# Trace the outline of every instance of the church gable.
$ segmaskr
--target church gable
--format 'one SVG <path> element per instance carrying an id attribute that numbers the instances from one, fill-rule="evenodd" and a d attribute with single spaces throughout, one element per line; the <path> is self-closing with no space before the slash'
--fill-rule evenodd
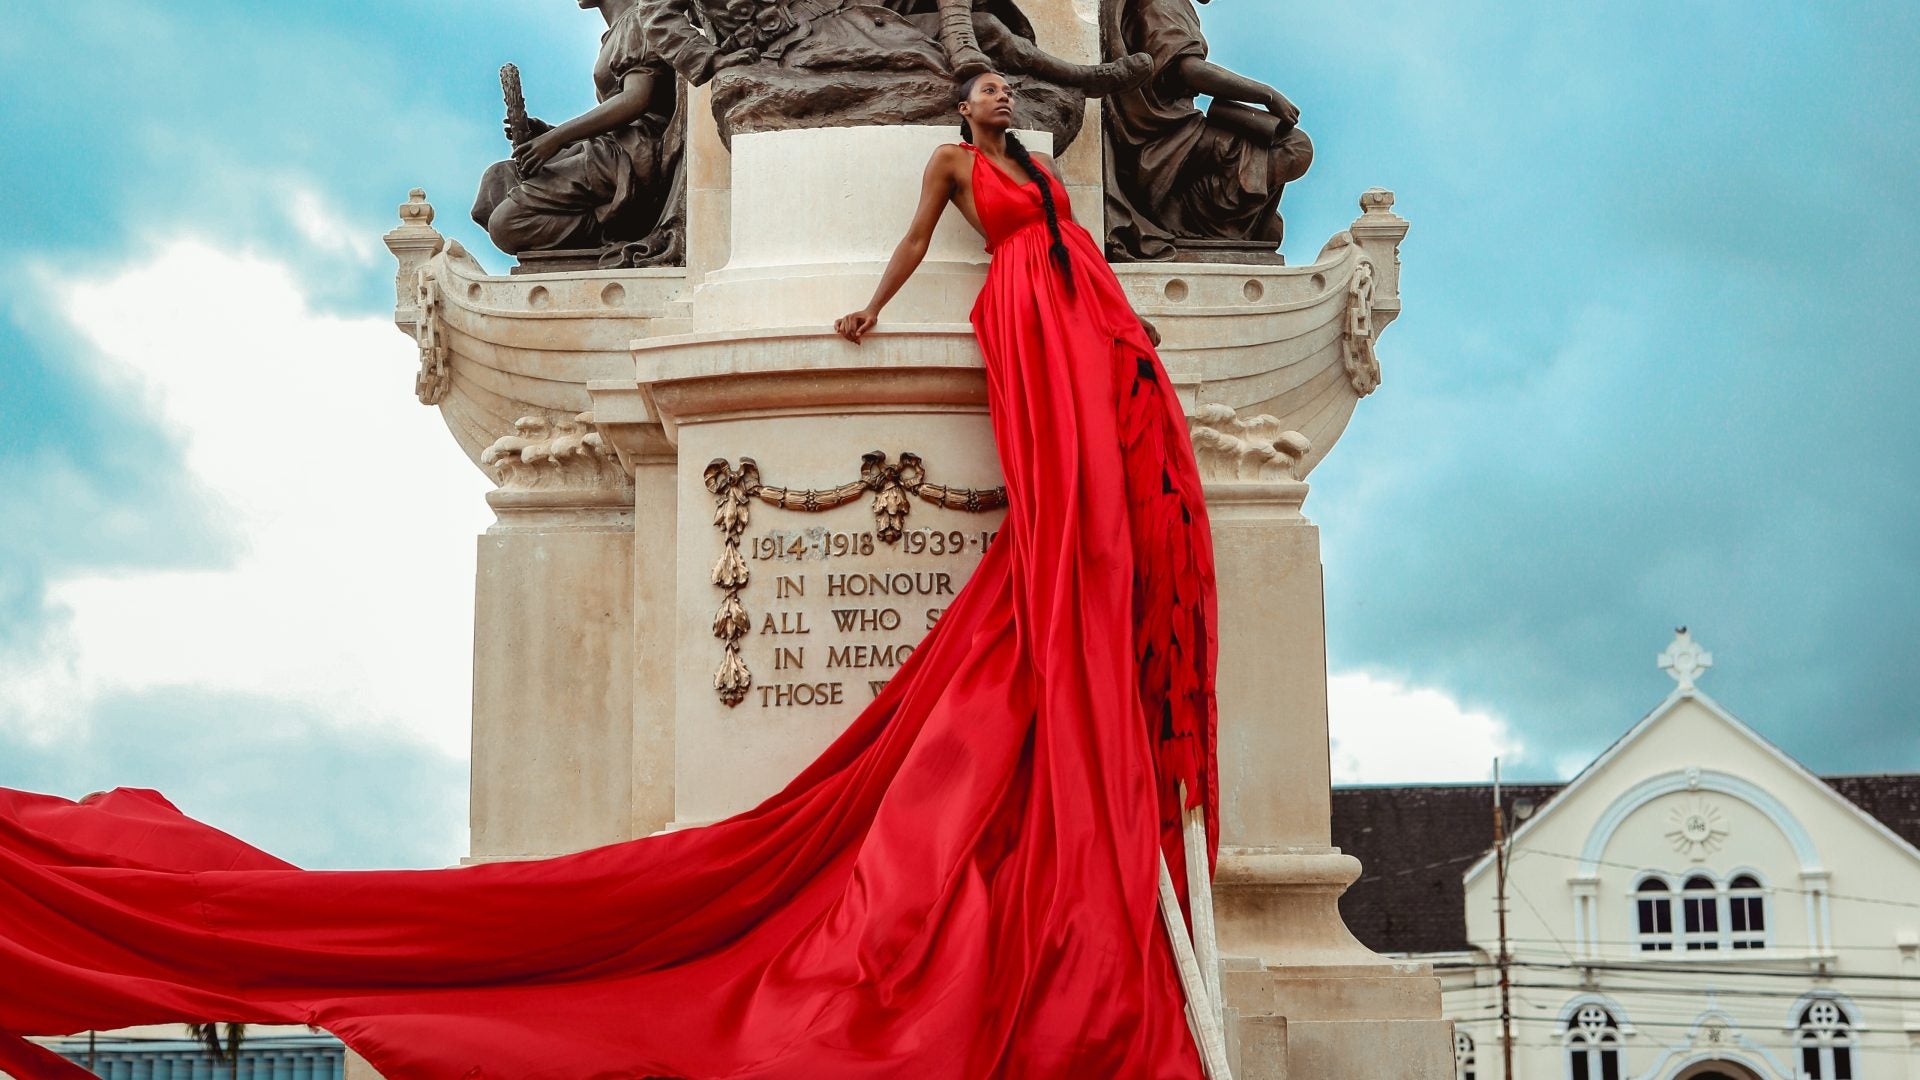
<path id="1" fill-rule="evenodd" d="M 1510 891 L 1529 898 L 1538 909 L 1513 916 L 1530 932 L 1561 939 L 1580 955 L 1766 948 L 1822 956 L 1832 951 L 1832 898 L 1840 894 L 1920 893 L 1920 850 L 1732 716 L 1694 684 L 1711 660 L 1683 631 L 1663 661 L 1679 657 L 1690 662 L 1670 667 L 1677 684 L 1672 694 L 1513 834 L 1509 867 Z M 1494 887 L 1491 856 L 1480 859 L 1464 877 L 1469 938 L 1483 946 L 1496 935 L 1488 917 Z M 1879 800 L 1899 811 L 1898 784 Z"/>
<path id="2" fill-rule="evenodd" d="M 1831 917 L 1891 940 L 1903 930 L 1886 920 L 1908 910 L 1849 898 L 1920 895 L 1920 775 L 1816 777 L 1703 694 L 1695 683 L 1712 659 L 1684 636 L 1660 658 L 1675 678 L 1675 691 L 1570 783 L 1504 784 L 1501 795 L 1513 841 L 1511 916 L 1514 937 L 1562 943 L 1637 944 L 1637 892 L 1643 884 L 1667 890 L 1670 944 L 1685 931 L 1685 892 L 1714 892 L 1724 946 L 1733 948 L 1732 908 L 1758 888 L 1764 935 L 1748 935 L 1775 950 L 1821 950 Z M 1341 899 L 1342 916 L 1360 939 L 1379 952 L 1437 954 L 1489 946 L 1493 939 L 1492 788 L 1484 784 L 1336 788 L 1333 793 L 1333 842 L 1362 861 L 1365 874 Z M 1820 914 L 1829 895 L 1838 913 Z"/>
<path id="3" fill-rule="evenodd" d="M 1786 844 L 1806 871 L 1826 868 L 1814 838 L 1858 834 L 1856 841 L 1920 869 L 1920 849 L 1735 718 L 1694 684 L 1711 661 L 1684 630 L 1662 660 L 1697 651 L 1672 693 L 1529 820 L 1518 824 L 1512 843 L 1574 860 L 1568 871 L 1591 875 L 1606 862 L 1632 862 L 1607 853 L 1617 838 L 1633 837 L 1636 852 L 1663 843 L 1688 862 L 1724 848 L 1736 820 L 1750 823 L 1747 839 Z M 1888 795 L 1868 783 L 1852 785 L 1901 816 L 1899 789 Z M 1469 890 L 1491 870 L 1491 858 L 1482 858 L 1465 874 Z M 1912 817 L 1920 823 L 1920 791 L 1916 792 Z"/>

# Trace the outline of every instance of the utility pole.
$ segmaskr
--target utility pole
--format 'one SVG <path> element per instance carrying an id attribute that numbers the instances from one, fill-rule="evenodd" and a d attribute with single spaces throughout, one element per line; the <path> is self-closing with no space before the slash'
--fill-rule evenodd
<path id="1" fill-rule="evenodd" d="M 1510 975 L 1511 957 L 1508 940 L 1506 882 L 1507 846 L 1499 776 L 1499 759 L 1495 757 L 1493 767 L 1493 818 L 1496 878 L 1496 909 L 1498 925 L 1498 949 L 1497 958 L 1503 1080 L 1514 1080 L 1513 1058 L 1512 1019 L 1510 997 Z"/>

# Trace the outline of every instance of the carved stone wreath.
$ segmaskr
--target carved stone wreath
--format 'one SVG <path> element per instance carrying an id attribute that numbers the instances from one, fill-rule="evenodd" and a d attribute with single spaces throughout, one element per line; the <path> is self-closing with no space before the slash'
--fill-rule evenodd
<path id="1" fill-rule="evenodd" d="M 804 489 L 763 485 L 758 464 L 751 458 L 742 458 L 737 469 L 724 459 L 714 459 L 704 468 L 704 485 L 716 498 L 714 525 L 722 533 L 723 547 L 710 579 L 724 594 L 713 622 L 713 635 L 723 642 L 723 657 L 714 677 L 715 690 L 723 703 L 733 708 L 746 698 L 753 675 L 741 655 L 741 642 L 750 631 L 751 619 L 740 596 L 752 574 L 739 545 L 751 518 L 751 502 L 756 499 L 777 508 L 805 512 L 822 512 L 844 506 L 870 491 L 873 495 L 870 507 L 876 522 L 875 535 L 889 545 L 901 539 L 912 505 L 909 495 L 948 509 L 978 514 L 1007 506 L 1007 488 L 962 488 L 928 482 L 921 457 L 909 452 L 900 453 L 898 462 L 890 462 L 886 452 L 875 450 L 862 455 L 859 479 L 826 489 Z"/>

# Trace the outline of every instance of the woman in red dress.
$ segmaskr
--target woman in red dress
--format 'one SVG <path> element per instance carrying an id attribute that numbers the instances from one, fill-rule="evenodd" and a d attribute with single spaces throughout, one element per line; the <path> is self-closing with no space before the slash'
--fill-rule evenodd
<path id="1" fill-rule="evenodd" d="M 925 173 L 921 205 L 870 306 L 836 325 L 857 343 L 920 259 L 948 201 L 986 236 L 992 263 L 974 311 L 1010 512 L 967 586 L 879 696 L 796 780 L 754 809 L 712 825 L 545 860 L 428 871 L 302 872 L 181 814 L 153 792 L 121 790 L 80 803 L 0 789 L 0 1068 L 26 1078 L 88 1075 L 18 1037 L 168 1021 L 307 1023 L 333 1031 L 391 1080 L 455 1078 L 1124 1078 L 1193 1080 L 1201 1071 L 1156 898 L 1160 859 L 1181 867 L 1181 792 L 1215 824 L 1212 557 L 1202 496 L 1180 406 L 1142 326 L 1091 236 L 1074 222 L 1052 164 L 1012 139 L 1008 84 L 990 73 L 964 85 L 958 105 L 969 141 L 937 150 Z"/>

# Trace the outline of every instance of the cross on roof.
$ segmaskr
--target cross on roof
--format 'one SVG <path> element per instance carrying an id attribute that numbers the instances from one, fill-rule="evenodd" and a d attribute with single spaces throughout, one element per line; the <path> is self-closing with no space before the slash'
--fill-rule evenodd
<path id="1" fill-rule="evenodd" d="M 1687 627 L 1682 626 L 1677 629 L 1675 639 L 1657 659 L 1658 666 L 1665 670 L 1676 682 L 1680 691 L 1691 691 L 1695 689 L 1695 680 L 1713 665 L 1713 656 L 1693 640 Z"/>

